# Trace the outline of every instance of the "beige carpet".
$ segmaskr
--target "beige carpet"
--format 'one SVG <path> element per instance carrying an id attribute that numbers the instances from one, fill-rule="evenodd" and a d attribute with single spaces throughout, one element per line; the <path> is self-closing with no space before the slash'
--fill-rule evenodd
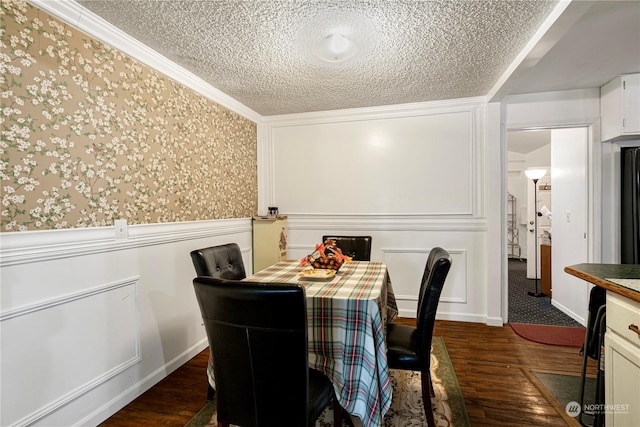
<path id="1" fill-rule="evenodd" d="M 464 427 L 470 425 L 462 394 L 442 337 L 434 337 L 432 351 L 431 370 L 435 396 L 432 400 L 435 420 L 438 426 L 447 426 Z M 393 398 L 391 407 L 385 417 L 385 427 L 421 427 L 427 425 L 424 413 L 421 391 L 420 372 L 411 371 L 390 370 L 393 389 Z M 185 427 L 217 427 L 217 422 L 214 402 L 209 402 Z M 333 415 L 331 407 L 327 407 L 316 423 L 316 427 L 332 427 Z M 354 426 L 360 426 L 359 420 L 354 420 Z"/>

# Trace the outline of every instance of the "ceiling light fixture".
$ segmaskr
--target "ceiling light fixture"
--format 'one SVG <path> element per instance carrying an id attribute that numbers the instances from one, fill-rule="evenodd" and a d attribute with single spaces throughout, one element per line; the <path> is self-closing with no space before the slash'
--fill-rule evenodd
<path id="1" fill-rule="evenodd" d="M 327 62 L 342 62 L 354 56 L 358 49 L 356 44 L 344 35 L 338 34 L 331 34 L 318 41 L 314 47 L 314 54 L 319 58 Z"/>

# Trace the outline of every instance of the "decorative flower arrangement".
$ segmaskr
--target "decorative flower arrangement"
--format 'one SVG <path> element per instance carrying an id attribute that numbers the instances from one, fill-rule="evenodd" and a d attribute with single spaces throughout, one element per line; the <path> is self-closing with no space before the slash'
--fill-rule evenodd
<path id="1" fill-rule="evenodd" d="M 338 271 L 343 264 L 343 263 L 352 261 L 351 257 L 344 255 L 339 247 L 338 248 L 334 239 L 328 239 L 322 244 L 316 244 L 315 252 L 301 259 L 300 264 L 302 266 L 310 265 L 316 269 L 329 269 Z"/>

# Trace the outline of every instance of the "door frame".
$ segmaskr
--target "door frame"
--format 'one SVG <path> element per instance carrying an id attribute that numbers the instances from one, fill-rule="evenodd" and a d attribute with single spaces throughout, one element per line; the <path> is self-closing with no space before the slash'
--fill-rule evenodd
<path id="1" fill-rule="evenodd" d="M 587 246 L 588 258 L 586 262 L 599 262 L 601 258 L 601 179 L 601 143 L 597 141 L 594 135 L 599 133 L 598 123 L 564 123 L 560 124 L 520 123 L 515 126 L 504 126 L 501 141 L 501 150 L 503 162 L 502 173 L 502 186 L 503 190 L 502 199 L 502 205 L 501 226 L 503 230 L 507 230 L 507 205 L 508 183 L 508 153 L 507 136 L 510 131 L 520 131 L 546 129 L 587 128 L 587 157 L 586 162 L 587 178 L 586 182 L 587 188 L 587 227 L 588 239 Z M 509 287 L 508 280 L 508 252 L 503 249 L 502 260 L 502 305 L 503 321 L 507 324 L 509 315 L 508 298 Z M 506 232 L 503 236 L 502 246 L 506 249 Z"/>

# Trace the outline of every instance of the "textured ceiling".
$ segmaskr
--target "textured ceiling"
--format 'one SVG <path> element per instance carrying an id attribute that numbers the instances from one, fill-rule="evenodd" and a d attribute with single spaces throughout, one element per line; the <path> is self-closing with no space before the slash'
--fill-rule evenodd
<path id="1" fill-rule="evenodd" d="M 385 0 L 269 1 L 243 1 L 79 0 L 81 5 L 263 116 L 460 98 L 486 95 L 531 38 L 556 5 L 557 1 L 488 0 L 480 1 L 389 1 Z M 343 63 L 326 63 L 312 56 L 312 49 L 317 40 L 336 30 L 351 38 L 359 47 L 356 55 Z"/>

